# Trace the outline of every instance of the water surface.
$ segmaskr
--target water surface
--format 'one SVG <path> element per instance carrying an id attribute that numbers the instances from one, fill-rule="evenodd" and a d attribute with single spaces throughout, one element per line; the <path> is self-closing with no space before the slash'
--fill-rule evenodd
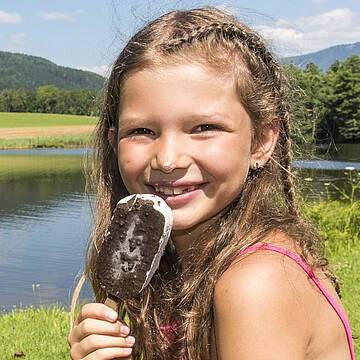
<path id="1" fill-rule="evenodd" d="M 54 151 L 10 151 L 0 152 L 0 197 L 1 201 L 0 214 L 0 304 L 3 309 L 9 310 L 14 306 L 34 304 L 47 304 L 58 302 L 69 304 L 70 294 L 73 289 L 76 276 L 83 267 L 84 251 L 91 230 L 92 224 L 88 200 L 84 193 L 84 183 L 82 167 L 82 151 L 58 150 Z"/>

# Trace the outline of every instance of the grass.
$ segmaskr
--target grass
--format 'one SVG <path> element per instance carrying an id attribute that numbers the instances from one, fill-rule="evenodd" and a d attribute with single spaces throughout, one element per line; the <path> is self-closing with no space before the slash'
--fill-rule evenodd
<path id="1" fill-rule="evenodd" d="M 360 357 L 360 310 L 359 306 L 360 302 L 360 253 L 359 244 L 355 247 L 342 252 L 332 253 L 329 257 L 330 263 L 335 264 L 334 272 L 338 275 L 342 283 L 341 291 L 342 297 L 342 301 L 347 311 L 351 326 L 353 335 L 357 337 L 354 341 L 356 358 Z"/>
<path id="2" fill-rule="evenodd" d="M 16 113 L 0 112 L 0 128 L 4 128 L 25 127 L 38 127 L 61 126 L 67 126 L 90 125 L 95 125 L 97 121 L 97 117 L 75 115 L 57 114 L 29 113 Z"/>
<path id="3" fill-rule="evenodd" d="M 69 312 L 64 310 L 58 304 L 47 308 L 43 307 L 37 308 L 32 307 L 25 309 L 20 309 L 9 314 L 0 316 L 0 352 L 2 360 L 7 360 L 14 359 L 15 352 L 22 352 L 26 359 L 32 360 L 55 359 L 69 359 L 69 348 L 67 344 L 67 336 L 69 331 L 70 317 Z"/>
<path id="4" fill-rule="evenodd" d="M 315 204 L 305 206 L 304 211 L 307 216 L 317 225 L 320 233 L 325 240 L 327 255 L 331 257 L 336 254 L 345 250 L 350 251 L 355 249 L 359 249 L 360 233 L 360 201 L 355 201 L 351 204 L 335 200 L 335 201 L 315 203 Z"/>
<path id="5" fill-rule="evenodd" d="M 86 147 L 89 143 L 90 136 L 87 134 L 81 134 L 77 135 L 66 135 L 46 136 L 30 138 L 1 139 L 0 140 L 0 150 L 9 149 L 29 149 L 52 148 L 61 148 L 82 147 Z"/>
<path id="6" fill-rule="evenodd" d="M 97 117 L 75 115 L 57 114 L 27 113 L 14 113 L 0 112 L 0 133 L 2 128 L 23 128 L 42 127 L 40 128 L 59 126 L 78 126 L 95 125 L 97 122 Z M 80 134 L 78 135 L 58 135 L 34 137 L 26 138 L 22 137 L 11 139 L 4 139 L 0 138 L 0 150 L 9 149 L 28 149 L 51 148 L 59 148 L 86 147 L 89 143 L 89 134 Z"/>

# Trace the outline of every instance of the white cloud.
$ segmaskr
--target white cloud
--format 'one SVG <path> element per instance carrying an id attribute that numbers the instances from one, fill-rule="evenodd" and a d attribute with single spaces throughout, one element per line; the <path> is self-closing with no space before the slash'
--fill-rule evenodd
<path id="1" fill-rule="evenodd" d="M 55 12 L 41 12 L 37 14 L 39 17 L 47 21 L 61 21 L 74 22 L 75 20 L 74 16 L 71 14 Z"/>
<path id="2" fill-rule="evenodd" d="M 86 67 L 87 66 L 78 67 L 78 69 L 82 70 L 89 71 L 93 72 L 105 77 L 109 77 L 111 69 L 109 66 L 105 65 L 100 65 L 102 66 Z"/>
<path id="3" fill-rule="evenodd" d="M 0 10 L 0 23 L 18 23 L 23 21 L 23 19 L 20 14 L 16 13 L 7 13 L 3 11 Z"/>
<path id="4" fill-rule="evenodd" d="M 301 32 L 295 29 L 283 27 L 279 27 L 275 28 L 267 26 L 261 26 L 261 25 L 257 27 L 257 31 L 261 33 L 264 38 L 269 39 L 281 39 L 281 41 L 286 42 L 294 42 L 299 40 L 303 38 L 304 34 Z"/>
<path id="5" fill-rule="evenodd" d="M 74 22 L 77 15 L 80 15 L 85 13 L 85 11 L 81 9 L 77 10 L 72 13 L 68 13 L 52 12 L 40 12 L 36 15 L 43 19 L 47 21 L 59 21 Z"/>
<path id="6" fill-rule="evenodd" d="M 343 29 L 349 28 L 350 23 L 351 24 L 355 25 L 356 15 L 349 9 L 343 8 L 339 8 L 322 14 L 296 19 L 295 23 L 298 27 L 314 29 L 318 29 L 320 27 L 328 30 L 330 29 L 339 31 L 340 29 L 345 28 Z"/>
<path id="7" fill-rule="evenodd" d="M 276 51 L 283 56 L 302 54 L 320 50 L 334 45 L 355 42 L 360 40 L 360 14 L 354 12 L 346 8 L 340 8 L 322 14 L 299 18 L 292 20 L 280 19 L 273 25 L 258 25 L 256 28 L 258 32 L 274 46 Z"/>

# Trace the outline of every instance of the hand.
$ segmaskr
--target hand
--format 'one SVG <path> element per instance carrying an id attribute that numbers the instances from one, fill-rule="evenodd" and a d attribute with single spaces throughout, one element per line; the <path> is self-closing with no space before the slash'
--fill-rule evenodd
<path id="1" fill-rule="evenodd" d="M 68 342 L 70 346 L 70 355 L 72 360 L 98 360 L 123 359 L 131 360 L 132 348 L 136 340 L 129 334 L 130 330 L 126 325 L 118 321 L 118 316 L 115 311 L 103 304 L 97 303 L 91 303 L 83 306 L 68 337 Z"/>

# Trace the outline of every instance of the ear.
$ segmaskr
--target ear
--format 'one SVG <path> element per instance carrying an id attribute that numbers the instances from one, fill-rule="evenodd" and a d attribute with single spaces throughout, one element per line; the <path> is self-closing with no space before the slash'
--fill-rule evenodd
<path id="1" fill-rule="evenodd" d="M 113 125 L 108 131 L 108 140 L 109 144 L 113 150 L 116 156 L 117 156 L 117 131 L 115 127 Z"/>
<path id="2" fill-rule="evenodd" d="M 279 122 L 277 118 L 275 118 L 268 122 L 267 122 L 260 126 L 259 130 L 260 134 L 255 141 L 253 148 L 250 167 L 254 169 L 265 166 L 265 165 L 270 158 L 276 146 L 279 136 Z"/>

